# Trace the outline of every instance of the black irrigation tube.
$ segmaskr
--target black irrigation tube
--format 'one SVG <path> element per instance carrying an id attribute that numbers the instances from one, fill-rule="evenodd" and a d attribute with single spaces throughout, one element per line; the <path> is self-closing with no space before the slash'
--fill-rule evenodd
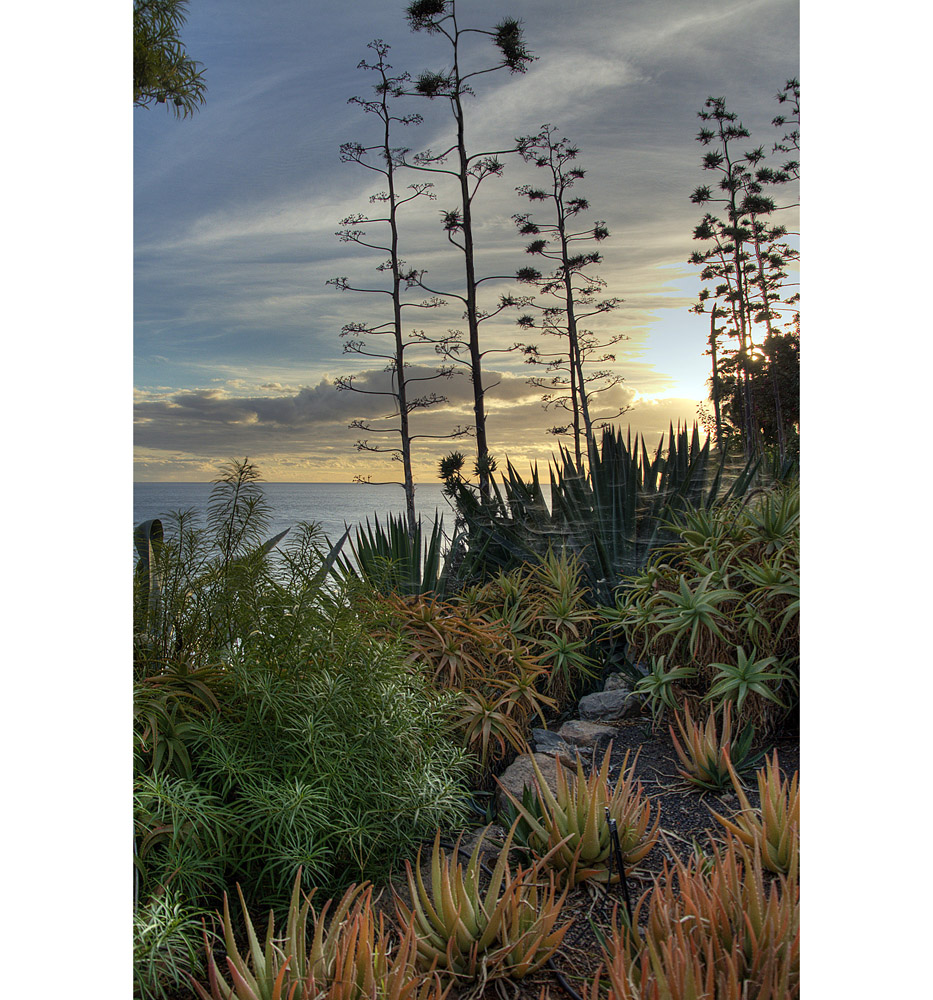
<path id="1" fill-rule="evenodd" d="M 610 814 L 608 805 L 605 810 L 610 833 L 611 846 L 609 870 L 607 881 L 607 887 L 611 880 L 612 870 L 611 861 L 614 852 L 616 858 L 616 862 L 619 869 L 622 892 L 628 918 L 629 927 L 633 927 L 633 917 L 630 898 L 617 828 L 617 822 Z"/>

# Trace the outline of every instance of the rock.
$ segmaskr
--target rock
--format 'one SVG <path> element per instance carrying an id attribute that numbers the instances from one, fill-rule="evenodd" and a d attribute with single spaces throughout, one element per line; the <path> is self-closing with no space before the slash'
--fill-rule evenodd
<path id="1" fill-rule="evenodd" d="M 613 690 L 593 693 L 582 698 L 579 703 L 579 711 L 582 720 L 603 720 L 608 721 L 621 719 L 639 712 L 641 705 L 641 699 L 632 693 L 630 689 L 621 688 Z"/>
<path id="2" fill-rule="evenodd" d="M 555 732 L 535 727 L 532 731 L 535 752 L 557 757 L 563 764 L 573 766 L 576 760 L 574 749 Z"/>
<path id="3" fill-rule="evenodd" d="M 564 723 L 557 734 L 563 741 L 577 747 L 600 748 L 606 746 L 618 733 L 614 727 L 599 724 L 594 722 L 575 719 Z"/>
<path id="4" fill-rule="evenodd" d="M 628 692 L 632 692 L 632 686 L 630 680 L 623 674 L 619 672 L 609 674 L 605 681 L 603 691 L 624 690 Z"/>
<path id="5" fill-rule="evenodd" d="M 513 761 L 498 778 L 500 785 L 497 796 L 500 807 L 509 800 L 502 790 L 503 786 L 520 801 L 524 787 L 535 787 L 536 780 L 531 761 L 533 757 L 545 781 L 552 790 L 556 792 L 556 772 L 557 766 L 554 757 L 543 753 L 537 753 L 531 754 L 522 754 Z"/>

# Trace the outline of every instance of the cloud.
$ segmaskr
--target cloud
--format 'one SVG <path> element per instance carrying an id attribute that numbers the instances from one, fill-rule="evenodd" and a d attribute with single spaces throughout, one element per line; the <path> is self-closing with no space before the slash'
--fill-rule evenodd
<path id="1" fill-rule="evenodd" d="M 265 394 L 238 395 L 220 387 L 165 393 L 151 391 L 137 392 L 135 411 L 137 479 L 197 479 L 231 455 L 248 455 L 258 462 L 269 479 L 286 478 L 299 473 L 287 469 L 290 455 L 305 477 L 347 481 L 356 475 L 372 473 L 375 479 L 398 470 L 387 456 L 360 452 L 356 444 L 361 438 L 378 447 L 396 442 L 396 436 L 348 426 L 359 419 L 375 428 L 395 426 L 394 421 L 379 421 L 392 409 L 392 400 L 377 394 L 391 390 L 390 377 L 382 370 L 366 370 L 356 373 L 352 384 L 363 392 L 337 391 L 329 377 L 291 393 L 271 389 Z M 557 406 L 543 408 L 540 389 L 527 383 L 526 375 L 494 370 L 486 373 L 489 438 L 496 456 L 518 463 L 547 462 L 557 450 L 558 438 L 548 432 L 551 427 L 569 422 L 569 414 Z M 634 402 L 636 407 L 620 419 L 649 436 L 666 430 L 667 424 L 694 418 L 696 402 L 664 399 L 638 402 L 639 393 L 659 388 L 647 365 L 635 366 L 631 379 L 604 394 L 594 406 L 594 420 Z M 458 376 L 440 381 L 438 391 L 447 397 L 445 403 L 413 414 L 414 434 L 445 434 L 459 424 L 472 424 L 472 390 L 468 378 Z M 417 440 L 414 450 L 416 477 L 430 482 L 440 456 L 455 448 L 470 454 L 474 447 L 469 439 L 426 439 Z M 408 375 L 420 378 L 432 374 L 432 369 L 413 367 Z"/>

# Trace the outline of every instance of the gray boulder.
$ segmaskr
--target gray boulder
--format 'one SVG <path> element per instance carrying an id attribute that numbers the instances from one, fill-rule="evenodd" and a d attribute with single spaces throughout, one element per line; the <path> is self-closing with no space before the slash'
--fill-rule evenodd
<path id="1" fill-rule="evenodd" d="M 642 700 L 627 687 L 621 687 L 616 689 L 593 693 L 582 698 L 579 703 L 579 710 L 582 721 L 613 721 L 637 714 L 640 710 Z"/>
<path id="2" fill-rule="evenodd" d="M 558 731 L 558 735 L 563 741 L 576 747 L 598 749 L 606 746 L 617 735 L 617 731 L 614 727 L 600 724 L 595 722 L 576 719 L 564 723 Z"/>
<path id="3" fill-rule="evenodd" d="M 520 801 L 524 787 L 534 788 L 537 783 L 531 761 L 533 757 L 545 781 L 552 791 L 556 791 L 556 778 L 557 768 L 555 757 L 543 753 L 521 754 L 505 769 L 498 779 L 500 787 L 497 794 L 500 807 L 509 800 L 502 788 L 507 790 Z"/>

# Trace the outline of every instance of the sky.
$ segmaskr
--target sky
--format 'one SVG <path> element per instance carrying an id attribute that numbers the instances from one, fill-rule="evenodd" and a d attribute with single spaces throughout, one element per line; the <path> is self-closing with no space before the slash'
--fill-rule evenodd
<path id="1" fill-rule="evenodd" d="M 192 118 L 177 122 L 163 107 L 133 111 L 135 479 L 209 481 L 222 460 L 249 455 L 269 481 L 350 481 L 357 475 L 397 480 L 400 466 L 379 455 L 358 452 L 353 419 L 372 420 L 386 411 L 378 398 L 334 390 L 334 378 L 353 374 L 361 389 L 385 387 L 380 363 L 344 353 L 343 324 L 380 321 L 376 296 L 336 290 L 326 280 L 343 275 L 362 288 L 378 286 L 380 256 L 335 237 L 344 216 L 369 209 L 379 178 L 356 164 L 340 162 L 341 143 L 377 141 L 376 121 L 347 98 L 371 96 L 374 74 L 358 68 L 374 38 L 386 41 L 395 73 L 446 68 L 450 52 L 445 39 L 409 30 L 402 1 L 360 0 L 341 5 L 278 0 L 262 5 L 234 0 L 195 0 L 182 36 L 189 54 L 206 67 L 207 101 Z M 459 0 L 459 25 L 490 29 L 506 14 L 521 19 L 534 62 L 523 76 L 503 71 L 478 77 L 466 112 L 469 150 L 506 149 L 547 122 L 577 147 L 586 175 L 573 190 L 592 206 L 580 223 L 606 222 L 611 236 L 600 245 L 605 294 L 624 301 L 588 325 L 602 338 L 622 334 L 613 368 L 625 381 L 605 396 L 608 408 L 632 407 L 617 421 L 655 442 L 671 423 L 692 423 L 706 394 L 708 321 L 689 312 L 702 284 L 688 261 L 701 212 L 688 196 L 711 176 L 701 168 L 697 113 L 708 96 L 723 96 L 752 134 L 746 145 L 770 148 L 782 135 L 770 122 L 782 109 L 774 96 L 799 70 L 799 16 L 797 0 L 716 0 L 698 5 L 675 0 L 579 0 L 570 8 L 558 0 Z M 557 442 L 546 430 L 567 418 L 545 407 L 520 355 L 497 353 L 488 358 L 488 434 L 492 453 L 522 468 L 535 461 L 546 464 Z M 484 182 L 474 204 L 479 274 L 506 275 L 535 262 L 510 217 L 526 210 L 544 222 L 544 210 L 515 194 L 520 184 L 541 184 L 541 172 L 513 155 L 501 176 Z M 456 291 L 463 260 L 447 243 L 439 222 L 441 209 L 457 203 L 443 182 L 403 216 L 403 256 L 426 270 L 434 287 Z M 417 150 L 450 146 L 451 121 L 446 102 L 413 98 L 397 103 L 399 113 L 421 113 L 425 120 L 393 140 Z M 415 430 L 443 433 L 472 419 L 471 384 L 459 376 L 444 383 L 445 404 L 425 412 Z M 415 481 L 434 481 L 438 457 L 455 447 L 471 454 L 472 441 L 424 441 L 415 451 Z M 511 311 L 483 326 L 483 347 L 504 348 L 522 339 L 548 346 L 518 330 Z M 476 36 L 466 52 L 467 70 L 494 65 L 496 53 L 488 37 Z M 411 321 L 431 333 L 464 325 L 450 306 Z M 487 283 L 487 305 L 502 292 L 528 290 L 507 281 Z M 792 232 L 799 228 L 793 209 L 781 218 Z"/>

